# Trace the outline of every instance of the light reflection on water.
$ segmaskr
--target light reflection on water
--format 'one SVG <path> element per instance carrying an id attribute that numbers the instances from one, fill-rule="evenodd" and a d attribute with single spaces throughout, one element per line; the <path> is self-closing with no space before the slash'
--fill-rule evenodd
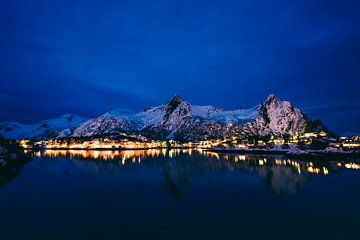
<path id="1" fill-rule="evenodd" d="M 162 173 L 164 182 L 168 188 L 170 194 L 179 197 L 188 184 L 194 176 L 199 176 L 214 172 L 243 170 L 258 175 L 263 181 L 264 187 L 269 190 L 276 198 L 285 194 L 298 192 L 305 183 L 309 181 L 313 176 L 318 175 L 327 176 L 341 171 L 345 169 L 358 170 L 360 165 L 357 161 L 326 161 L 322 160 L 307 161 L 290 159 L 279 156 L 271 156 L 227 154 L 206 151 L 199 149 L 150 149 L 148 150 L 101 151 L 97 150 L 48 150 L 29 153 L 38 158 L 65 158 L 71 160 L 82 168 L 91 168 L 93 172 L 101 173 L 112 172 L 125 172 L 124 167 L 134 165 L 155 166 L 160 168 Z"/>
<path id="2" fill-rule="evenodd" d="M 241 162 L 245 165 L 251 163 L 251 165 L 262 166 L 266 167 L 274 165 L 279 165 L 295 169 L 299 174 L 306 173 L 327 175 L 341 168 L 360 170 L 360 166 L 359 162 L 355 160 L 339 161 L 312 161 L 304 161 L 287 159 L 283 157 L 269 156 L 265 157 L 252 155 L 230 154 L 226 154 L 208 151 L 200 149 L 167 149 L 132 150 L 114 150 L 50 150 L 31 152 L 27 152 L 37 157 L 48 157 L 50 158 L 63 157 L 71 159 L 89 159 L 109 161 L 118 161 L 118 163 L 123 165 L 130 162 L 133 163 L 139 163 L 148 158 L 160 157 L 160 156 L 172 159 L 185 154 L 191 156 L 194 152 L 198 155 L 215 159 L 228 161 L 235 165 Z"/>

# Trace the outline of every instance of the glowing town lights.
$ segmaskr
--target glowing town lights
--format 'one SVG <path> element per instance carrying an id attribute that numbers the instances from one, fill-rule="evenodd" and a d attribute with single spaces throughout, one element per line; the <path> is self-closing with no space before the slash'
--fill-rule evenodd
<path id="1" fill-rule="evenodd" d="M 259 164 L 260 166 L 264 165 L 264 160 L 259 160 Z"/>
<path id="2" fill-rule="evenodd" d="M 347 143 L 343 143 L 342 145 L 343 147 L 352 148 L 360 148 L 360 143 L 354 142 L 351 142 Z"/>
<path id="3" fill-rule="evenodd" d="M 343 166 L 345 166 L 345 168 L 352 169 L 360 169 L 360 164 L 351 163 L 347 163 Z"/>
<path id="4" fill-rule="evenodd" d="M 323 131 L 322 130 L 319 134 L 319 136 L 323 137 L 327 136 L 327 133 Z"/>
<path id="5" fill-rule="evenodd" d="M 30 147 L 30 141 L 25 139 L 23 139 L 19 141 L 19 145 L 23 148 L 26 149 Z"/>
<path id="6" fill-rule="evenodd" d="M 317 134 L 312 132 L 308 133 L 304 133 L 304 135 L 302 135 L 306 138 L 315 137 L 317 137 Z"/>
<path id="7" fill-rule="evenodd" d="M 283 145 L 285 142 L 285 140 L 281 139 L 274 139 L 273 142 L 275 145 Z"/>
<path id="8" fill-rule="evenodd" d="M 235 146 L 238 148 L 246 148 L 248 147 L 244 144 L 239 144 Z"/>
<path id="9" fill-rule="evenodd" d="M 25 145 L 30 141 L 26 140 L 22 140 L 18 142 L 23 148 L 27 148 L 29 149 L 34 147 L 38 148 L 47 149 L 139 149 L 162 148 L 167 148 L 167 143 L 160 141 L 148 141 L 146 142 L 130 141 L 122 139 L 121 140 L 101 139 L 102 140 L 96 139 L 86 141 L 82 141 L 75 139 L 70 140 L 52 139 L 52 140 L 37 142 L 31 145 Z M 183 148 L 196 147 L 197 143 L 191 143 L 193 142 L 185 143 L 179 143 L 171 140 L 171 146 L 174 147 Z"/>
<path id="10" fill-rule="evenodd" d="M 229 136 L 224 138 L 218 139 L 205 140 L 196 142 L 180 142 L 172 140 L 166 141 L 149 140 L 146 138 L 139 138 L 139 136 L 129 136 L 125 134 L 125 138 L 115 140 L 109 138 L 105 138 L 86 140 L 76 138 L 54 139 L 43 141 L 34 142 L 24 139 L 18 141 L 20 146 L 26 149 L 36 148 L 45 149 L 114 149 L 139 149 L 162 148 L 186 148 L 207 149 L 218 148 L 228 150 L 250 150 L 258 148 L 265 151 L 273 151 L 280 148 L 274 148 L 274 146 L 284 146 L 285 143 L 287 148 L 282 149 L 296 149 L 297 143 L 302 142 L 308 145 L 313 143 L 314 138 L 319 138 L 328 144 L 329 147 L 341 149 L 347 151 L 349 151 L 360 147 L 360 136 L 356 136 L 337 138 L 330 137 L 325 131 L 319 131 L 321 132 L 296 133 L 286 138 L 280 135 L 278 136 L 271 135 L 269 139 L 267 140 L 262 139 L 257 141 L 251 141 L 247 139 L 243 139 L 239 136 Z"/>

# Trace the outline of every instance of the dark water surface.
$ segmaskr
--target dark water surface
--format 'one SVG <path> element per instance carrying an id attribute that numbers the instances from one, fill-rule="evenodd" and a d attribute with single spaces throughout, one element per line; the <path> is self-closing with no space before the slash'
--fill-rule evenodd
<path id="1" fill-rule="evenodd" d="M 25 166 L 1 173 L 0 182 L 0 239 L 195 239 L 359 239 L 360 219 L 360 163 L 354 160 L 324 161 L 298 161 L 277 156 L 259 156 L 209 153 L 185 150 L 150 150 L 148 151 L 50 151 L 34 153 L 33 160 Z"/>

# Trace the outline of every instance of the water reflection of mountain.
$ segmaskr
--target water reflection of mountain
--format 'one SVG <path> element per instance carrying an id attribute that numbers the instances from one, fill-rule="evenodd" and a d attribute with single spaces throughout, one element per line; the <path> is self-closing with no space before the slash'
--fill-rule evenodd
<path id="1" fill-rule="evenodd" d="M 288 167 L 273 165 L 274 166 L 261 167 L 257 167 L 254 169 L 263 179 L 264 184 L 265 188 L 271 192 L 275 197 L 279 197 L 286 193 L 295 193 L 299 191 L 302 185 L 303 185 L 311 179 L 310 174 L 298 174 L 292 169 Z"/>
<path id="2" fill-rule="evenodd" d="M 121 174 L 129 171 L 130 166 L 134 172 L 137 169 L 156 169 L 161 172 L 162 177 L 166 187 L 171 195 L 176 198 L 180 197 L 182 193 L 188 191 L 195 177 L 211 177 L 211 173 L 226 172 L 245 171 L 248 173 L 254 173 L 262 178 L 266 189 L 276 197 L 280 197 L 285 194 L 298 192 L 304 184 L 308 182 L 315 175 L 321 175 L 325 176 L 339 171 L 343 168 L 359 169 L 357 163 L 353 162 L 345 162 L 309 161 L 306 162 L 293 160 L 272 156 L 240 155 L 236 154 L 221 154 L 195 150 L 183 149 L 174 149 L 170 150 L 162 149 L 153 149 L 149 150 L 109 151 L 50 150 L 35 153 L 35 156 L 52 158 L 61 157 L 69 159 L 80 168 L 89 170 L 98 175 L 109 174 Z M 144 182 L 149 181 L 148 176 L 144 175 Z"/>

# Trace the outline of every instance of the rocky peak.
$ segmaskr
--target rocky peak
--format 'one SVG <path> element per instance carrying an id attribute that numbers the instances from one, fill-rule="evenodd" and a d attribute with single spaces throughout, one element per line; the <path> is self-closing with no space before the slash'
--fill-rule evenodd
<path id="1" fill-rule="evenodd" d="M 270 94 L 263 103 L 263 105 L 267 105 L 276 104 L 279 102 L 281 102 L 274 94 Z"/>
<path id="2" fill-rule="evenodd" d="M 191 105 L 187 102 L 183 100 L 180 96 L 176 95 L 169 101 L 168 101 L 165 107 L 165 113 L 163 121 L 163 124 L 177 124 L 183 118 L 190 115 L 191 109 Z"/>
<path id="3" fill-rule="evenodd" d="M 166 103 L 165 108 L 166 112 L 165 115 L 167 114 L 171 114 L 174 110 L 180 107 L 181 108 L 189 108 L 190 106 L 190 104 L 182 99 L 180 96 L 176 95 Z"/>
<path id="4" fill-rule="evenodd" d="M 264 111 L 286 112 L 291 113 L 296 112 L 297 110 L 291 103 L 287 101 L 283 101 L 278 98 L 273 94 L 270 94 L 262 104 L 261 106 L 261 110 Z"/>
<path id="5" fill-rule="evenodd" d="M 178 95 L 173 96 L 167 103 L 167 106 L 175 108 L 184 100 Z"/>
<path id="6" fill-rule="evenodd" d="M 283 101 L 279 99 L 274 95 L 270 94 L 265 101 L 261 104 L 260 111 L 260 118 L 258 121 L 262 123 L 264 129 L 268 129 L 263 133 L 270 132 L 282 134 L 286 133 L 293 134 L 297 132 L 303 132 L 307 124 L 307 119 L 305 115 L 298 109 L 294 107 L 291 103 L 287 101 Z"/>

